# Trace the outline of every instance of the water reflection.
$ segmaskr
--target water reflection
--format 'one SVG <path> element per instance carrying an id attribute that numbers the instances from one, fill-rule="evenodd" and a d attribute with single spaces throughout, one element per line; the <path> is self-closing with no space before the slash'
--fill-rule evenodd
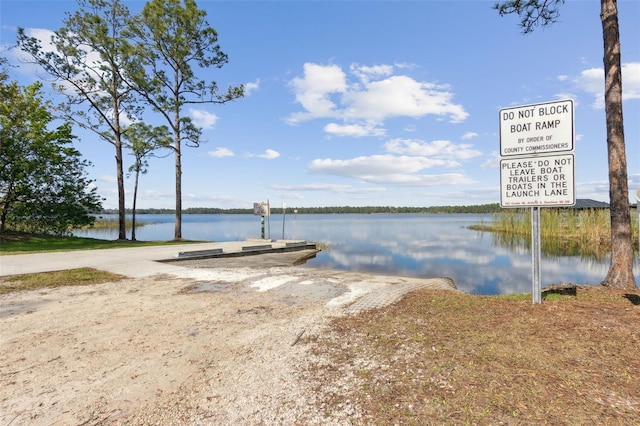
<path id="1" fill-rule="evenodd" d="M 529 238 L 507 238 L 502 234 L 481 232 L 467 229 L 470 225 L 492 222 L 492 216 L 472 214 L 462 215 L 337 215 L 286 215 L 285 238 L 306 240 L 322 244 L 324 249 L 303 266 L 418 277 L 451 277 L 461 291 L 478 294 L 522 293 L 531 291 L 531 259 Z M 559 244 L 542 239 L 541 280 L 543 286 L 562 283 L 597 284 L 605 278 L 609 260 L 586 257 L 572 247 L 564 247 L 569 253 L 561 255 Z M 184 215 L 183 220 L 183 236 L 188 239 L 211 241 L 229 241 L 260 237 L 260 218 L 252 215 Z M 173 233 L 173 217 L 169 215 L 140 215 L 139 220 L 153 223 L 140 228 L 136 232 L 139 240 L 169 240 Z M 266 224 L 267 235 L 275 239 L 282 238 L 282 216 L 273 216 Z M 110 235 L 101 231 L 84 232 L 84 236 L 108 239 L 117 239 L 117 231 Z"/>
<path id="2" fill-rule="evenodd" d="M 579 241 L 548 237 L 546 238 L 541 238 L 541 251 L 544 256 L 551 258 L 570 256 L 577 256 L 586 261 L 592 261 L 598 263 L 607 262 L 608 256 L 604 247 L 596 247 L 597 252 L 592 248 L 580 243 Z M 514 250 L 523 248 L 530 252 L 531 242 L 531 236 L 516 235 L 505 233 L 491 233 L 494 245 L 504 246 Z"/>

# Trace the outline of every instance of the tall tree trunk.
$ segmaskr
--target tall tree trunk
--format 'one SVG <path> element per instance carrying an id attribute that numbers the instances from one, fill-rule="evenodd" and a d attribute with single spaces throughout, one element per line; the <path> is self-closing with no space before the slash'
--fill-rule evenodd
<path id="1" fill-rule="evenodd" d="M 136 234 L 135 236 L 136 228 L 136 211 L 138 186 L 140 170 L 140 164 L 138 160 L 136 162 L 135 179 L 133 199 L 132 210 L 132 223 L 131 240 L 136 242 Z"/>
<path id="2" fill-rule="evenodd" d="M 609 174 L 609 184 L 611 219 L 611 258 L 610 267 L 605 279 L 601 284 L 605 286 L 632 289 L 637 288 L 633 272 L 633 252 L 631 236 L 631 224 L 624 133 L 623 124 L 620 44 L 617 5 L 616 0 L 601 0 L 601 18 L 603 29 L 604 51 L 605 89 L 605 104 Z"/>
<path id="3" fill-rule="evenodd" d="M 2 201 L 2 211 L 0 215 L 0 235 L 4 233 L 6 228 L 6 220 L 13 197 L 13 193 L 14 183 L 10 182 Z"/>
<path id="4" fill-rule="evenodd" d="M 117 178 L 118 196 L 119 226 L 119 240 L 126 240 L 126 215 L 125 196 L 124 181 L 123 162 L 122 145 L 120 135 L 116 135 L 115 140 Z"/>
<path id="5" fill-rule="evenodd" d="M 175 207 L 175 221 L 174 240 L 181 240 L 182 238 L 181 228 L 182 216 L 182 206 L 181 183 L 181 177 L 182 173 L 181 168 L 181 141 L 180 141 L 179 132 L 176 138 L 174 149 L 175 149 L 175 183 L 176 185 L 175 190 L 176 194 Z"/>
<path id="6" fill-rule="evenodd" d="M 112 106 L 114 113 L 113 123 L 114 141 L 116 156 L 117 187 L 118 195 L 119 232 L 118 240 L 126 240 L 126 208 L 125 199 L 124 176 L 122 144 L 122 130 L 120 124 L 120 101 L 117 96 L 112 98 Z M 111 70 L 112 77 L 111 81 L 112 87 L 112 91 L 116 94 L 118 81 L 118 71 L 112 67 Z"/>

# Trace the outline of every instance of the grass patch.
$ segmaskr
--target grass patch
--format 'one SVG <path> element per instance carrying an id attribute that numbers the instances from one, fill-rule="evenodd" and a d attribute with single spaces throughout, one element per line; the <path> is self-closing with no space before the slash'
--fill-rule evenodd
<path id="1" fill-rule="evenodd" d="M 555 255 L 559 256 L 572 255 L 595 258 L 599 260 L 603 259 L 610 253 L 611 243 L 610 211 L 606 209 L 585 209 L 583 210 L 542 208 L 540 212 L 540 229 L 542 252 L 547 255 Z M 520 212 L 516 210 L 509 210 L 494 214 L 492 223 L 482 223 L 470 226 L 469 230 L 486 231 L 495 233 L 494 241 L 499 244 L 508 247 L 530 244 L 531 232 L 531 218 L 530 212 Z M 634 250 L 638 251 L 638 222 L 637 215 L 634 209 L 631 213 L 631 237 Z"/>
<path id="2" fill-rule="evenodd" d="M 85 229 L 83 230 L 92 229 L 119 229 L 119 218 L 107 218 L 99 217 L 94 220 L 93 224 L 84 226 L 76 229 Z M 127 230 L 130 230 L 132 226 L 132 219 L 128 218 L 125 221 L 125 226 Z M 144 226 L 149 222 L 140 221 L 136 220 L 136 228 Z"/>
<path id="3" fill-rule="evenodd" d="M 0 294 L 5 294 L 20 291 L 32 291 L 47 288 L 53 288 L 67 286 L 80 286 L 97 284 L 114 281 L 119 281 L 125 278 L 124 276 L 90 268 L 79 268 L 68 270 L 31 274 L 17 275 L 5 277 L 0 277 Z"/>
<path id="4" fill-rule="evenodd" d="M 148 242 L 124 240 L 107 240 L 69 236 L 61 236 L 37 235 L 18 233 L 8 233 L 0 237 L 0 255 L 5 254 L 22 254 L 39 252 L 58 251 L 81 250 L 89 250 L 115 248 L 138 247 L 177 244 L 195 243 L 197 241 L 154 241 Z"/>
<path id="5" fill-rule="evenodd" d="M 529 294 L 524 301 L 517 297 L 478 296 L 442 291 L 416 291 L 393 306 L 335 319 L 327 332 L 311 339 L 315 362 L 306 379 L 314 383 L 325 412 L 330 413 L 352 406 L 361 417 L 353 424 L 528 424 L 637 424 L 640 417 L 640 382 L 637 375 L 640 370 L 640 295 L 597 286 L 577 287 L 575 296 L 560 292 L 550 293 L 542 304 L 533 305 Z"/>
<path id="6" fill-rule="evenodd" d="M 532 300 L 532 296 L 531 294 L 521 293 L 514 293 L 516 294 L 511 294 L 497 295 L 493 297 L 500 298 L 506 300 L 515 302 L 530 301 Z"/>

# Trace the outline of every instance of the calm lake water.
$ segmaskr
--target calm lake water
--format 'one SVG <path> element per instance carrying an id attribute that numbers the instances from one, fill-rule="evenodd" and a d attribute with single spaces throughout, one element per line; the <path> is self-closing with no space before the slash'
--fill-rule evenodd
<path id="1" fill-rule="evenodd" d="M 502 294 L 531 292 L 531 255 L 528 242 L 522 239 L 500 241 L 495 234 L 466 229 L 469 225 L 492 222 L 492 215 L 464 214 L 383 214 L 363 215 L 357 214 L 297 215 L 287 213 L 284 219 L 284 239 L 299 239 L 322 244 L 324 249 L 304 266 L 426 278 L 442 276 L 452 278 L 460 290 L 474 294 Z M 251 215 L 183 215 L 183 235 L 185 239 L 212 241 L 234 241 L 261 237 L 260 217 Z M 608 270 L 608 262 L 579 256 L 547 255 L 543 252 L 541 263 L 541 276 L 542 286 L 561 283 L 598 284 L 604 279 Z M 173 239 L 174 215 L 138 215 L 136 220 L 147 224 L 136 229 L 137 240 L 156 241 Z M 273 215 L 265 220 L 265 238 L 283 239 L 283 215 Z M 117 229 L 105 230 L 75 231 L 75 235 L 103 239 L 117 239 Z M 639 265 L 635 262 L 636 281 L 640 282 Z"/>

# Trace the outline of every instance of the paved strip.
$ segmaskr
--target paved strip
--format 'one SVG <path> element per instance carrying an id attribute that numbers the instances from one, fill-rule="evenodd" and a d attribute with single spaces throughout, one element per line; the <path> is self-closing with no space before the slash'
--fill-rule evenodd
<path id="1" fill-rule="evenodd" d="M 162 262 L 171 259 L 178 259 L 180 253 L 203 252 L 222 250 L 224 254 L 242 254 L 242 247 L 255 240 L 241 241 L 217 242 L 150 246 L 92 250 L 84 250 L 27 254 L 7 255 L 0 256 L 0 276 L 47 272 L 85 267 L 90 267 L 124 275 L 134 278 L 142 278 L 162 273 L 182 276 L 186 278 L 195 278 L 191 275 L 183 276 L 184 268 L 180 268 L 173 264 L 169 264 Z M 290 240 L 278 240 L 272 243 L 273 249 L 284 249 Z"/>
<path id="2" fill-rule="evenodd" d="M 104 270 L 133 278 L 142 278 L 156 276 L 161 274 L 194 280 L 216 291 L 226 287 L 241 287 L 250 291 L 267 291 L 276 293 L 289 303 L 302 303 L 306 300 L 322 301 L 328 308 L 351 314 L 387 306 L 399 300 L 409 292 L 420 289 L 456 290 L 455 284 L 450 278 L 415 278 L 369 274 L 356 272 L 329 270 L 294 266 L 298 257 L 308 258 L 314 254 L 315 250 L 302 250 L 298 252 L 257 254 L 250 256 L 228 258 L 178 259 L 177 254 L 183 252 L 207 252 L 221 248 L 226 252 L 241 251 L 246 242 L 234 242 L 142 247 L 0 256 L 0 275 L 12 275 L 88 267 Z"/>
<path id="3" fill-rule="evenodd" d="M 356 314 L 363 311 L 385 307 L 390 305 L 398 301 L 408 293 L 412 291 L 420 289 L 445 290 L 450 290 L 456 286 L 450 278 L 436 278 L 426 279 L 422 281 L 397 284 L 382 287 L 372 291 L 357 300 L 345 309 L 346 314 Z"/>

